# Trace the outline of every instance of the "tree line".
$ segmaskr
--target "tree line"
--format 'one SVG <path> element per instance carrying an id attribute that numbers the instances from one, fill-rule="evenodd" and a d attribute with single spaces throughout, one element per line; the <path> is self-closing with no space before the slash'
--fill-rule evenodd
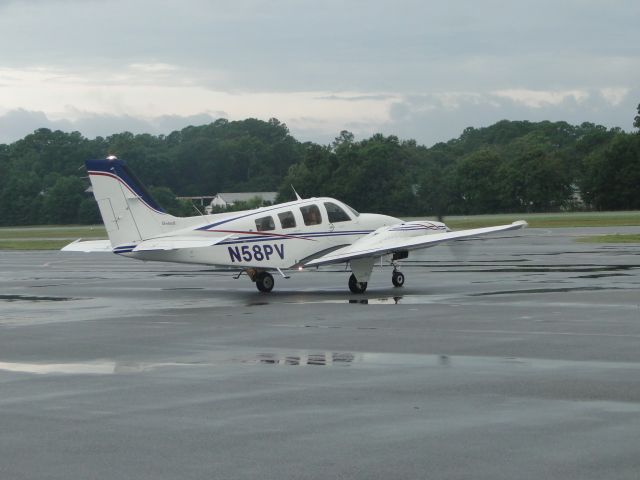
<path id="1" fill-rule="evenodd" d="M 189 127 L 164 135 L 122 133 L 89 139 L 76 132 L 69 133 L 40 129 L 13 143 L 0 145 L 0 225 L 100 223 L 95 199 L 85 191 L 89 184 L 83 166 L 87 158 L 102 158 L 112 153 L 125 160 L 147 185 L 160 204 L 176 215 L 196 215 L 192 206 L 177 200 L 176 196 L 210 195 L 223 191 L 279 191 L 279 200 L 294 199 L 292 184 L 303 197 L 328 196 L 339 198 L 359 210 L 407 216 L 556 211 L 565 210 L 609 210 L 640 209 L 640 134 L 588 123 L 501 121 L 484 128 L 467 127 L 459 137 L 428 148 L 413 141 L 377 134 L 357 142 L 349 131 L 342 131 L 331 145 L 297 141 L 278 119 L 231 121 L 221 119 L 207 125 Z M 640 106 L 633 126 L 640 128 Z"/>

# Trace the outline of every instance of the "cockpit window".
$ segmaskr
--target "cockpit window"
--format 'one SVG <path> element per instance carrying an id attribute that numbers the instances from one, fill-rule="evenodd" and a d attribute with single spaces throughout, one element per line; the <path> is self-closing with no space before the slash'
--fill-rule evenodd
<path id="1" fill-rule="evenodd" d="M 320 212 L 320 210 L 317 205 L 310 205 L 308 206 L 300 207 L 304 222 L 307 226 L 320 224 L 322 222 L 322 218 Z"/>
<path id="2" fill-rule="evenodd" d="M 278 215 L 281 225 L 283 229 L 292 228 L 296 227 L 296 223 L 295 218 L 292 211 L 287 211 L 285 212 L 279 213 Z"/>
<path id="3" fill-rule="evenodd" d="M 324 204 L 327 211 L 329 223 L 335 223 L 340 222 L 349 221 L 352 219 L 348 215 L 342 208 L 335 204 L 330 202 L 325 202 Z"/>
<path id="4" fill-rule="evenodd" d="M 255 221 L 257 231 L 265 231 L 274 230 L 275 228 L 275 224 L 272 216 L 269 216 L 265 217 L 257 218 Z"/>

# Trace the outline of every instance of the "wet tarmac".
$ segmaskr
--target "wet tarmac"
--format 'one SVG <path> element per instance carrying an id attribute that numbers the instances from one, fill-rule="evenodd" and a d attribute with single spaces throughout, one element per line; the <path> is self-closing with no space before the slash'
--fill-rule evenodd
<path id="1" fill-rule="evenodd" d="M 0 252 L 0 478 L 14 479 L 277 479 L 355 478 L 360 479 L 636 479 L 640 477 L 640 245 L 580 244 L 574 238 L 607 229 L 529 229 L 525 234 L 468 242 L 459 248 L 437 247 L 411 257 L 402 269 L 407 279 L 405 288 L 392 288 L 390 268 L 374 272 L 367 293 L 358 297 L 347 292 L 347 273 L 340 268 L 294 274 L 291 279 L 278 278 L 272 294 L 260 294 L 245 276 L 235 281 L 229 273 L 207 267 L 138 262 L 108 254 L 95 255 L 54 252 Z M 622 232 L 640 232 L 640 228 L 615 228 Z"/>

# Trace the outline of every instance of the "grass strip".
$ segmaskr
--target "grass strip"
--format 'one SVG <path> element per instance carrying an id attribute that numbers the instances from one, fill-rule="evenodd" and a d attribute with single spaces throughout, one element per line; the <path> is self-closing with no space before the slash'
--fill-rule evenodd
<path id="1" fill-rule="evenodd" d="M 585 227 L 640 226 L 640 212 L 598 212 L 594 213 L 574 212 L 552 214 L 520 214 L 498 215 L 458 216 L 445 217 L 444 222 L 452 229 L 460 229 L 477 228 L 510 223 L 516 220 L 523 219 L 528 222 L 530 228 L 560 228 Z"/>
<path id="2" fill-rule="evenodd" d="M 603 235 L 595 235 L 579 237 L 575 240 L 578 242 L 583 243 L 640 243 L 640 234 L 607 234 Z"/>
<path id="3" fill-rule="evenodd" d="M 66 239 L 70 238 L 74 239 L 81 238 L 106 238 L 107 236 L 104 226 L 100 225 L 94 226 L 45 226 L 23 227 L 4 227 L 0 228 L 0 241 L 14 239 Z"/>
<path id="4" fill-rule="evenodd" d="M 0 239 L 0 250 L 58 250 L 70 242 L 69 240 L 48 240 L 44 239 L 30 240 L 4 240 Z"/>

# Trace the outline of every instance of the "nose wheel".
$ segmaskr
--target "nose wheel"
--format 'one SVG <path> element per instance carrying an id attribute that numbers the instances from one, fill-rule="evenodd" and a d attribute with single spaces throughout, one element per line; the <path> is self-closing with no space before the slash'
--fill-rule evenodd
<path id="1" fill-rule="evenodd" d="M 394 270 L 392 274 L 392 282 L 395 287 L 401 287 L 403 286 L 405 281 L 405 277 L 403 273 L 399 271 L 395 270 Z"/>
<path id="2" fill-rule="evenodd" d="M 354 274 L 351 274 L 350 278 L 348 283 L 350 291 L 353 293 L 360 294 L 365 292 L 367 288 L 367 282 L 358 282 Z"/>

